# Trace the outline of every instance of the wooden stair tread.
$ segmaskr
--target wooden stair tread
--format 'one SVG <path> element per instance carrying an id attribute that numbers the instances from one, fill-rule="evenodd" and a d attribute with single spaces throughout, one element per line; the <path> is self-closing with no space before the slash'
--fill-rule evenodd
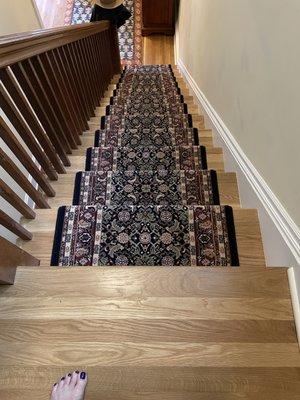
<path id="1" fill-rule="evenodd" d="M 288 367 L 300 367 L 300 359 L 297 343 L 254 343 L 170 343 L 166 342 L 140 343 L 124 343 L 112 342 L 98 343 L 82 341 L 78 343 L 61 343 L 58 339 L 58 344 L 54 344 L 45 351 L 44 343 L 32 343 L 26 346 L 22 343 L 7 343 L 2 350 L 1 359 L 2 365 L 27 365 L 30 361 L 30 365 L 67 366 L 77 363 L 86 367 L 101 366 L 108 367 L 118 365 L 140 367 L 138 366 L 151 367 L 155 366 L 168 367 L 235 367 L 239 368 L 252 367 Z"/>
<path id="2" fill-rule="evenodd" d="M 187 399 L 194 395 L 208 400 L 241 399 L 249 399 L 245 396 L 251 395 L 250 400 L 267 400 L 278 399 L 274 397 L 265 397 L 269 393 L 286 397 L 279 397 L 280 400 L 294 399 L 296 393 L 299 397 L 300 385 L 299 376 L 300 372 L 298 368 L 251 368 L 177 367 L 168 368 L 164 367 L 142 367 L 136 368 L 128 366 L 122 366 L 106 367 L 95 366 L 87 369 L 89 376 L 88 399 L 106 399 L 105 394 L 110 391 L 112 399 L 137 399 L 136 392 L 145 395 L 149 392 L 162 393 L 161 399 L 173 399 L 173 394 L 177 392 L 184 392 Z M 6 390 L 20 390 L 20 381 L 23 382 L 22 391 L 32 389 L 45 394 L 45 388 L 50 388 L 52 383 L 57 381 L 58 377 L 63 376 L 68 370 L 72 371 L 78 366 L 71 364 L 67 366 L 28 366 L 0 367 L 0 392 Z M 124 392 L 129 392 L 128 397 L 121 397 Z M 229 397 L 237 394 L 241 397 Z M 208 394 L 213 397 L 202 397 Z M 80 367 L 85 367 L 84 363 Z"/>
<path id="3" fill-rule="evenodd" d="M 199 393 L 173 392 L 170 393 L 166 392 L 145 392 L 142 390 L 133 392 L 120 390 L 116 393 L 113 389 L 110 391 L 106 391 L 93 389 L 93 392 L 90 388 L 84 400 L 92 400 L 99 399 L 114 400 L 118 399 L 125 400 L 139 400 L 143 398 L 150 400 L 199 400 Z M 201 393 L 201 400 L 287 400 L 286 393 L 282 393 L 266 391 L 263 394 L 259 393 L 225 393 L 205 392 Z M 22 400 L 25 398 L 44 400 L 49 400 L 49 395 L 42 389 L 37 389 L 22 390 L 0 390 L 0 397 L 6 400 Z M 299 396 L 298 394 L 288 393 L 288 400 L 298 400 Z"/>
<path id="4" fill-rule="evenodd" d="M 238 268 L 174 267 L 157 267 L 153 268 L 141 267 L 83 267 L 78 270 L 78 267 L 68 268 L 40 266 L 42 267 L 18 267 L 15 285 L 8 288 L 0 287 L 1 296 L 8 297 L 54 296 L 59 297 L 62 293 L 66 295 L 77 295 L 73 288 L 80 285 L 80 294 L 102 298 L 174 297 L 198 297 L 249 298 L 253 297 L 260 298 L 290 299 L 286 268 L 262 268 L 253 270 L 252 265 L 242 270 Z"/>
<path id="5" fill-rule="evenodd" d="M 206 320 L 196 319 L 179 319 L 123 318 L 107 319 L 87 318 L 81 319 L 77 318 L 59 319 L 54 317 L 50 320 L 40 319 L 28 320 L 27 318 L 1 320 L 0 341 L 8 343 L 42 343 L 48 347 L 61 343 L 81 343 L 83 334 L 85 342 L 97 343 L 116 342 L 131 343 L 156 342 L 174 343 L 205 343 L 209 342 L 236 343 L 297 343 L 297 339 L 293 320 L 224 320 L 210 319 Z"/>

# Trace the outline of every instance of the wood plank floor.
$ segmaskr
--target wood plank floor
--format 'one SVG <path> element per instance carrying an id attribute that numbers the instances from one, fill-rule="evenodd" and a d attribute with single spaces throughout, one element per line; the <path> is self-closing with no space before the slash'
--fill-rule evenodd
<path id="1" fill-rule="evenodd" d="M 41 259 L 41 267 L 18 267 L 15 286 L 0 288 L 0 400 L 47 400 L 53 383 L 67 372 L 77 369 L 87 370 L 90 379 L 86 399 L 91 400 L 276 400 L 295 400 L 300 398 L 300 359 L 286 268 L 266 268 L 257 211 L 241 209 L 240 205 L 236 174 L 224 172 L 222 149 L 213 147 L 212 131 L 205 129 L 205 123 L 176 68 L 176 75 L 196 124 L 200 130 L 200 141 L 207 146 L 209 167 L 217 169 L 222 202 L 233 206 L 241 264 L 239 268 L 136 267 L 108 268 L 54 268 L 49 265 L 57 207 L 71 203 L 75 173 L 84 167 L 86 147 L 93 145 L 93 136 L 118 77 L 114 79 L 90 123 L 90 130 L 82 135 L 83 145 L 70 156 L 72 164 L 54 185 L 57 196 L 49 200 L 51 210 L 37 210 L 37 219 L 33 221 L 23 220 L 24 225 L 34 234 L 31 242 L 21 243 L 22 247 Z M 147 62 L 171 63 L 166 51 L 160 59 L 154 46 L 168 46 L 168 52 L 172 53 L 171 44 L 154 38 L 146 43 Z"/>

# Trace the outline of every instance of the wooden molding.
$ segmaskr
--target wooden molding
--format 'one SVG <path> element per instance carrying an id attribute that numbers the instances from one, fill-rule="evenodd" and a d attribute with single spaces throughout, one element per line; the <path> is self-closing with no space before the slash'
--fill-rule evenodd
<path id="1" fill-rule="evenodd" d="M 67 44 L 101 32 L 109 29 L 110 23 L 106 21 L 99 22 L 81 24 L 76 26 L 72 26 L 49 29 L 45 29 L 24 33 L 4 36 L 0 41 L 0 68 L 6 67 L 10 65 Z"/>

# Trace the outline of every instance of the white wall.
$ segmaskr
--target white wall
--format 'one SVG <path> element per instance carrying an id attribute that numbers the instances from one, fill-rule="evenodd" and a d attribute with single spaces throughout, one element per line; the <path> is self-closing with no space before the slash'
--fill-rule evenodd
<path id="1" fill-rule="evenodd" d="M 299 44 L 300 30 L 300 0 L 181 0 L 179 19 L 179 56 L 196 82 L 234 136 L 246 154 L 296 223 L 300 226 L 300 164 L 299 160 L 300 150 L 299 117 L 300 95 L 300 48 Z"/>
<path id="2" fill-rule="evenodd" d="M 0 0 L 0 36 L 10 34 L 29 31 L 42 28 L 32 0 Z"/>

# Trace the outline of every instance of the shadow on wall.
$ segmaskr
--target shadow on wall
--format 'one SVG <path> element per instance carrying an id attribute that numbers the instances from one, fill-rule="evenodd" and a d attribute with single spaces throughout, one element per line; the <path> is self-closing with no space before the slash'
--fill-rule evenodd
<path id="1" fill-rule="evenodd" d="M 176 0 L 174 1 L 175 5 L 175 24 L 177 23 L 179 16 L 179 12 L 180 0 Z"/>

